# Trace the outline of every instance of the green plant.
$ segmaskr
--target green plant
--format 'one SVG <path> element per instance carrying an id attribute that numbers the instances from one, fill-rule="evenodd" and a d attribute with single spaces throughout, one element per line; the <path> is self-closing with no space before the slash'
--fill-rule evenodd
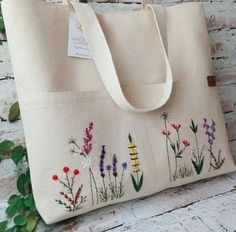
<path id="1" fill-rule="evenodd" d="M 5 31 L 5 27 L 3 18 L 1 8 L 0 6 L 0 33 L 4 33 Z"/>
<path id="2" fill-rule="evenodd" d="M 9 110 L 8 118 L 9 122 L 13 122 L 18 120 L 20 116 L 19 102 L 18 104 L 18 102 L 14 102 L 16 103 L 12 104 Z"/>
<path id="3" fill-rule="evenodd" d="M 16 165 L 22 164 L 22 163 L 26 165 L 25 171 L 20 174 L 17 180 L 17 187 L 18 193 L 11 195 L 7 202 L 8 202 L 8 206 L 6 210 L 6 213 L 8 217 L 9 221 L 0 222 L 0 232 L 32 232 L 35 228 L 39 219 L 39 215 L 36 208 L 32 192 L 30 177 L 30 171 L 28 165 L 27 150 L 21 145 L 15 145 L 14 142 L 7 140 L 0 142 L 0 154 L 9 153 L 11 158 Z M 13 223 L 8 222 L 13 218 Z M 10 227 L 7 226 L 10 225 Z"/>
<path id="4" fill-rule="evenodd" d="M 194 134 L 196 146 L 196 149 L 192 149 L 192 153 L 193 157 L 191 160 L 195 170 L 198 175 L 200 174 L 203 168 L 204 162 L 204 157 L 203 152 L 205 148 L 203 145 L 200 149 L 197 136 L 198 128 L 198 124 L 195 124 L 192 118 L 191 120 L 191 125 L 189 126 L 191 130 Z"/>

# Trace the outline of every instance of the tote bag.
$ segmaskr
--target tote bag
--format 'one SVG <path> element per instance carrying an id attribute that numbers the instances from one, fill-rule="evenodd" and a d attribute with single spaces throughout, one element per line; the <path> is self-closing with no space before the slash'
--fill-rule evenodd
<path id="1" fill-rule="evenodd" d="M 4 0 L 2 5 L 20 105 L 29 159 L 33 192 L 37 208 L 43 219 L 49 224 L 105 206 L 153 194 L 168 188 L 227 173 L 236 170 L 228 145 L 226 130 L 216 87 L 209 87 L 207 77 L 213 75 L 207 30 L 202 3 L 189 3 L 164 8 L 156 5 L 147 5 L 145 9 L 131 12 L 95 13 L 89 5 L 72 1 L 73 6 L 48 4 L 39 0 Z M 88 43 L 92 59 L 75 58 L 67 56 L 69 13 L 75 11 Z"/>

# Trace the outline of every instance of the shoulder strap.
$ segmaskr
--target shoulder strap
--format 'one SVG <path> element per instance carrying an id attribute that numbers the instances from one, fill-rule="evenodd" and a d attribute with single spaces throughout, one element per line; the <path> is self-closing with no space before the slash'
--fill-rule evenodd
<path id="1" fill-rule="evenodd" d="M 153 14 L 158 35 L 161 39 L 161 45 L 164 56 L 166 67 L 166 81 L 163 93 L 160 99 L 157 99 L 156 105 L 151 108 L 137 108 L 130 104 L 124 94 L 122 90 L 116 70 L 113 62 L 110 50 L 103 32 L 98 20 L 93 10 L 88 4 L 78 3 L 74 0 L 70 0 L 73 6 L 78 17 L 93 57 L 94 61 L 99 72 L 102 80 L 108 92 L 114 101 L 122 110 L 135 113 L 140 113 L 149 112 L 157 109 L 163 106 L 168 100 L 171 94 L 173 82 L 172 72 L 171 69 L 164 46 L 159 28 L 155 11 L 151 5 L 147 5 L 145 9 L 150 10 Z"/>

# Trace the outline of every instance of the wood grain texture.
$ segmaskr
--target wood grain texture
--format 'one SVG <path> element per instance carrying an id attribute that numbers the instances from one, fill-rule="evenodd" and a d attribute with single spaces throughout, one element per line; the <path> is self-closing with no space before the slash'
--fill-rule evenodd
<path id="1" fill-rule="evenodd" d="M 173 232 L 178 231 L 196 232 L 214 231 L 218 232 L 227 231 L 231 232 L 236 231 L 236 222 L 235 218 L 236 212 L 236 173 L 231 174 L 165 191 L 147 198 L 141 199 L 104 208 L 70 220 L 51 226 L 47 226 L 41 221 L 36 231 L 43 232 L 62 232 L 67 231 L 98 232 L 113 231 L 111 232 L 124 231 L 140 231 L 144 232 L 159 231 Z M 214 0 L 216 1 L 204 0 L 204 4 L 210 39 L 214 72 L 217 77 L 218 84 L 218 88 L 227 127 L 230 145 L 233 154 L 236 158 L 236 0 Z M 11 66 L 7 43 L 3 41 L 0 46 L 0 140 L 5 139 L 12 139 L 18 142 L 24 142 L 24 137 L 21 120 L 14 123 L 8 123 L 7 116 L 10 105 L 17 100 L 17 96 L 14 83 L 14 77 Z M 6 199 L 10 194 L 15 192 L 15 179 L 18 174 L 12 161 L 10 160 L 4 160 L 0 165 L 0 220 L 5 218 Z M 140 4 L 136 4 L 92 3 L 93 7 L 100 12 L 123 10 L 136 10 L 140 8 Z M 154 0 L 155 3 L 162 4 L 166 6 L 191 1 L 173 0 Z M 127 2 L 127 0 L 120 0 L 120 2 Z M 135 0 L 131 2 L 139 2 Z"/>

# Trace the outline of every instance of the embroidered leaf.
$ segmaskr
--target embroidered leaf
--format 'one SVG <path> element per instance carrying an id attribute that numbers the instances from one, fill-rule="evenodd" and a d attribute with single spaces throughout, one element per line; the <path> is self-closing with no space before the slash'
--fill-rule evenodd
<path id="1" fill-rule="evenodd" d="M 129 137 L 129 142 L 132 143 L 132 138 L 130 133 L 129 132 L 128 139 Z"/>
<path id="2" fill-rule="evenodd" d="M 175 145 L 176 144 L 172 143 L 170 144 L 172 149 L 173 149 L 174 153 L 176 153 L 176 150 Z"/>
<path id="3" fill-rule="evenodd" d="M 180 148 L 180 146 L 179 141 L 176 142 L 177 146 L 177 150 L 181 149 Z"/>
<path id="4" fill-rule="evenodd" d="M 142 174 L 140 178 L 139 185 L 138 184 L 139 187 L 139 191 L 141 189 L 143 182 L 143 171 Z"/>
<path id="5" fill-rule="evenodd" d="M 192 159 L 192 163 L 195 169 L 197 174 L 199 175 L 201 173 L 203 166 L 204 162 L 204 158 L 203 156 L 199 164 L 193 160 Z"/>
<path id="6" fill-rule="evenodd" d="M 196 134 L 198 129 L 198 125 L 196 123 L 196 126 L 194 122 L 191 118 L 191 125 L 189 126 L 190 128 L 193 132 L 194 133 Z"/>
<path id="7" fill-rule="evenodd" d="M 134 187 L 137 193 L 139 191 L 139 187 L 138 184 L 137 184 L 135 179 L 131 173 L 132 182 Z"/>

